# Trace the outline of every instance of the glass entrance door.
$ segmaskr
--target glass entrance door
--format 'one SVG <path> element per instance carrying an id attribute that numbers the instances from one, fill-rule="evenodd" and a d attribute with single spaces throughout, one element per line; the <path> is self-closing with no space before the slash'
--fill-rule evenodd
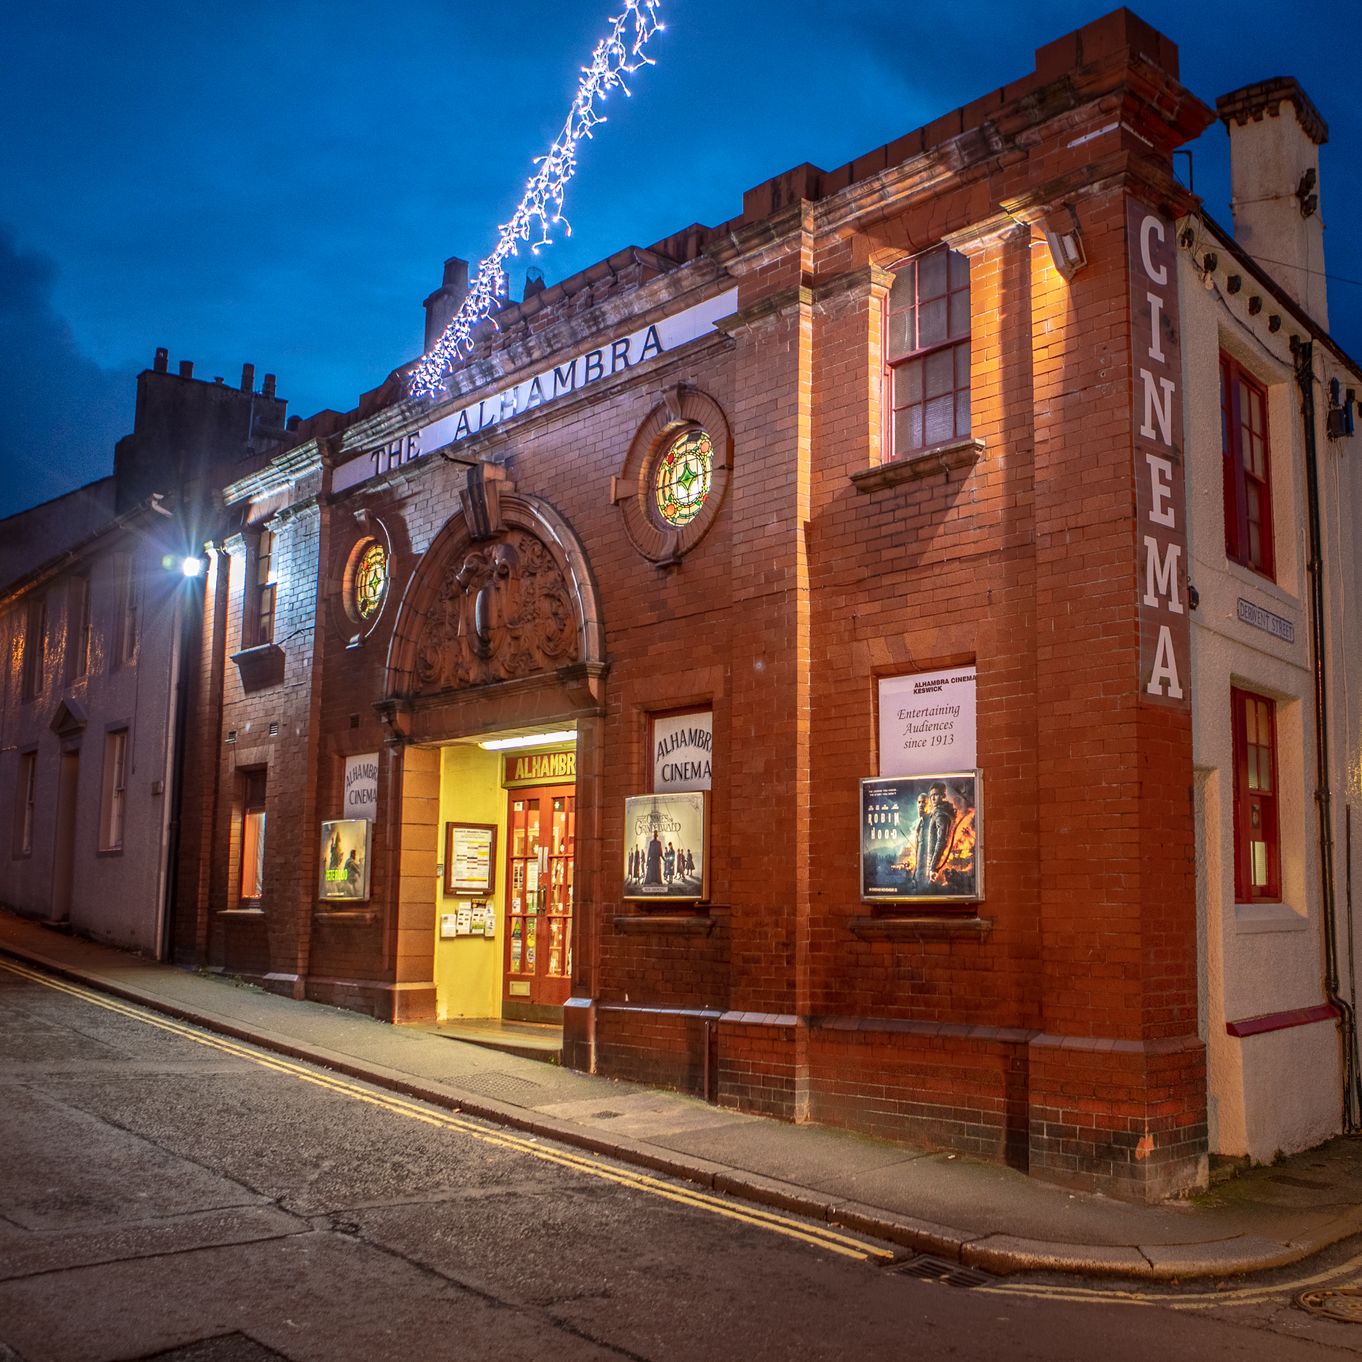
<path id="1" fill-rule="evenodd" d="M 575 786 L 525 788 L 508 792 L 507 924 L 503 1015 L 531 1020 L 557 1019 L 550 1009 L 560 1008 L 569 995 L 571 978 L 575 840 Z"/>

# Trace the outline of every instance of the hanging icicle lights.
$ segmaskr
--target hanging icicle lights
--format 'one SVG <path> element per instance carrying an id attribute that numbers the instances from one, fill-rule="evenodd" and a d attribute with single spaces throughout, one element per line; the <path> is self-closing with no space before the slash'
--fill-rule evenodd
<path id="1" fill-rule="evenodd" d="M 531 247 L 534 252 L 551 242 L 549 228 L 561 226 L 566 235 L 571 231 L 562 211 L 566 189 L 576 170 L 577 145 L 606 120 L 595 104 L 617 86 L 629 95 L 624 77 L 653 62 L 643 51 L 650 38 L 663 27 L 658 15 L 662 0 L 626 0 L 623 13 L 611 20 L 611 30 L 595 47 L 590 65 L 584 69 L 569 116 L 547 154 L 536 161 L 537 169 L 510 221 L 501 227 L 497 246 L 480 264 L 463 303 L 443 334 L 410 372 L 410 393 L 415 397 L 438 395 L 457 361 L 472 349 L 472 329 L 494 311 L 500 299 L 505 260 L 518 253 L 518 242 L 528 241 L 535 223 L 541 238 Z"/>

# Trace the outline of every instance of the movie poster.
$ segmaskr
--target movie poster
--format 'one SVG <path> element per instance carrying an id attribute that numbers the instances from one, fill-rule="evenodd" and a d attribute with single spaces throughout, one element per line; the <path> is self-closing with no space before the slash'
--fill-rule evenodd
<path id="1" fill-rule="evenodd" d="M 702 792 L 670 792 L 626 798 L 624 841 L 624 879 L 623 896 L 626 900 L 698 902 L 707 897 L 706 860 L 706 795 Z"/>
<path id="2" fill-rule="evenodd" d="M 861 891 L 863 900 L 879 902 L 971 902 L 982 898 L 981 777 L 977 770 L 862 780 L 861 785 Z"/>
<path id="3" fill-rule="evenodd" d="M 369 833 L 372 825 L 367 819 L 347 819 L 322 822 L 320 898 L 326 901 L 366 901 L 370 894 L 369 855 Z"/>

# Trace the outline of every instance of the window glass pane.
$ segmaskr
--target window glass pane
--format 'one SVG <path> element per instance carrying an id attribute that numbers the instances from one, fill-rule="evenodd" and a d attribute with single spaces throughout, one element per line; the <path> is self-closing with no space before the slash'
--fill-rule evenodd
<path id="1" fill-rule="evenodd" d="M 952 251 L 948 253 L 949 263 L 950 285 L 952 289 L 968 288 L 969 278 L 969 258 L 959 252 Z"/>
<path id="2" fill-rule="evenodd" d="M 894 422 L 894 444 L 895 452 L 900 454 L 922 447 L 922 407 L 917 404 L 895 414 Z"/>
<path id="3" fill-rule="evenodd" d="M 915 313 L 911 303 L 901 310 L 895 310 L 890 312 L 887 356 L 891 361 L 915 349 L 914 325 Z"/>
<path id="4" fill-rule="evenodd" d="M 955 363 L 955 385 L 957 389 L 968 389 L 970 382 L 970 345 L 966 343 L 954 347 Z"/>
<path id="5" fill-rule="evenodd" d="M 930 400 L 926 403 L 924 426 L 924 442 L 928 445 L 944 442 L 952 438 L 954 431 L 954 400 L 952 396 L 947 396 Z"/>
<path id="6" fill-rule="evenodd" d="M 926 347 L 938 344 L 947 338 L 947 304 L 945 298 L 939 298 L 933 301 L 921 303 L 919 311 L 919 347 Z"/>
<path id="7" fill-rule="evenodd" d="M 918 262 L 918 295 L 919 301 L 930 298 L 938 298 L 945 294 L 947 286 L 947 252 L 943 249 L 936 249 L 921 257 Z"/>
<path id="8" fill-rule="evenodd" d="M 923 361 L 915 360 L 898 365 L 893 372 L 893 405 L 897 409 L 921 400 L 922 394 L 922 375 Z"/>
<path id="9" fill-rule="evenodd" d="M 263 895 L 263 869 L 266 813 L 262 810 L 247 810 L 243 816 L 242 837 L 242 864 L 241 899 L 257 900 Z"/>
<path id="10" fill-rule="evenodd" d="M 952 350 L 939 350 L 926 357 L 925 366 L 925 378 L 926 394 L 929 398 L 938 397 L 954 388 L 954 356 Z"/>
<path id="11" fill-rule="evenodd" d="M 964 436 L 969 434 L 971 427 L 969 392 L 957 392 L 955 400 L 956 409 L 955 414 L 956 436 Z"/>
<path id="12" fill-rule="evenodd" d="M 951 295 L 949 302 L 949 334 L 953 337 L 962 336 L 968 334 L 970 325 L 969 304 L 969 297 L 967 292 L 958 292 Z"/>
<path id="13" fill-rule="evenodd" d="M 1258 757 L 1259 749 L 1255 746 L 1249 745 L 1246 752 L 1247 780 L 1249 790 L 1259 790 Z"/>
<path id="14" fill-rule="evenodd" d="M 1262 841 L 1253 841 L 1251 845 L 1252 861 L 1252 883 L 1255 888 L 1264 888 L 1269 884 L 1268 870 L 1268 851 L 1267 844 Z"/>

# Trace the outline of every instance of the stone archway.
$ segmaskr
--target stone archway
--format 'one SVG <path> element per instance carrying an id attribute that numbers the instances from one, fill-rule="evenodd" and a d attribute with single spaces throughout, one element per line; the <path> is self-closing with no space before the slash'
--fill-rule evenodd
<path id="1" fill-rule="evenodd" d="M 496 469 L 484 468 L 471 475 L 463 515 L 453 517 L 431 543 L 403 595 L 387 658 L 384 715 L 408 740 L 425 741 L 599 709 L 605 669 L 604 638 L 597 593 L 581 543 L 564 520 L 543 500 L 514 492 Z"/>
<path id="2" fill-rule="evenodd" d="M 437 1003 L 433 972 L 436 867 L 440 856 L 440 744 L 501 730 L 573 723 L 579 734 L 577 847 L 597 841 L 600 735 L 604 712 L 605 648 L 598 593 L 580 542 L 565 520 L 545 501 L 516 492 L 498 467 L 472 468 L 461 514 L 451 518 L 431 542 L 402 595 L 386 660 L 384 698 L 376 705 L 388 731 L 385 754 L 392 794 L 385 840 L 396 852 L 387 944 L 398 992 L 411 991 L 407 1020 L 433 1017 Z M 594 954 L 594 931 L 578 914 L 573 931 L 588 933 L 574 959 L 574 987 Z M 595 897 L 586 875 L 578 879 L 583 905 Z"/>

